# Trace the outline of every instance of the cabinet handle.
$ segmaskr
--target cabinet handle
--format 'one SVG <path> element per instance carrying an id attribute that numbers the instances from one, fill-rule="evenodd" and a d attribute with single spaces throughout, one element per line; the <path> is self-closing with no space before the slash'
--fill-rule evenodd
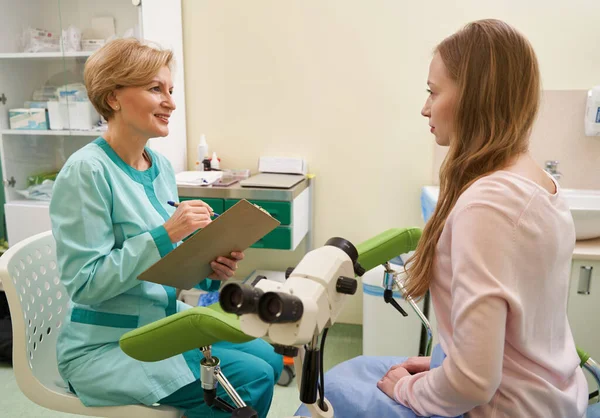
<path id="1" fill-rule="evenodd" d="M 579 279 L 577 293 L 583 295 L 590 295 L 591 279 L 593 267 L 591 266 L 580 266 Z"/>

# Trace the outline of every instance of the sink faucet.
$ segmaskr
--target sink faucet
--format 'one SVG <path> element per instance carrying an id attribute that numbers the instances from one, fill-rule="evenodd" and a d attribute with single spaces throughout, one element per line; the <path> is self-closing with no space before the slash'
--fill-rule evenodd
<path id="1" fill-rule="evenodd" d="M 560 161 L 554 160 L 549 160 L 545 161 L 545 166 L 544 170 L 547 172 L 558 181 L 561 179 L 562 175 L 557 169 L 559 162 Z"/>

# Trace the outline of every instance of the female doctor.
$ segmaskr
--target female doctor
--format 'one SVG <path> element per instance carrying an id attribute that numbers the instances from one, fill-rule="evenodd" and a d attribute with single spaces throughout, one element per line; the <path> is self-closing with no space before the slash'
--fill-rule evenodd
<path id="1" fill-rule="evenodd" d="M 110 42 L 92 55 L 86 63 L 84 77 L 90 99 L 96 109 L 109 123 L 105 134 L 72 155 L 59 173 L 54 188 L 50 211 L 62 281 L 71 297 L 70 312 L 56 343 L 60 374 L 86 406 L 98 406 L 160 403 L 185 410 L 188 418 L 209 416 L 224 417 L 231 415 L 206 407 L 199 379 L 200 351 L 194 350 L 159 362 L 147 363 L 134 360 L 120 350 L 118 342 L 123 333 L 191 307 L 176 300 L 174 288 L 137 280 L 138 275 L 172 250 L 182 239 L 211 222 L 212 209 L 202 201 L 187 201 L 174 208 L 166 202 L 178 200 L 174 171 L 166 158 L 145 146 L 149 138 L 168 136 L 169 115 L 175 110 L 171 74 L 172 52 L 147 46 L 134 39 L 123 39 Z M 216 343 L 212 350 L 222 361 L 222 369 L 245 402 L 253 407 L 261 417 L 266 417 L 271 402 L 274 385 L 282 371 L 282 360 L 265 341 L 258 340 L 244 344 Z M 212 263 L 214 273 L 200 284 L 206 290 L 217 290 L 222 282 L 232 276 L 244 254 L 232 253 L 230 257 L 220 257 Z M 221 388 L 218 396 L 226 396 Z"/>

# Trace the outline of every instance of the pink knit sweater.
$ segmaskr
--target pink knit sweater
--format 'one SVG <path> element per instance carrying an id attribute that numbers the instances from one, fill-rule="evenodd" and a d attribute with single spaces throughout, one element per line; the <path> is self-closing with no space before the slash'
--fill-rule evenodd
<path id="1" fill-rule="evenodd" d="M 422 416 L 439 415 L 495 418 L 510 417 L 578 418 L 584 416 L 587 403 L 587 383 L 582 372 L 567 317 L 567 304 L 571 258 L 575 242 L 574 226 L 566 201 L 562 198 L 560 188 L 554 195 L 527 178 L 507 171 L 498 171 L 474 183 L 460 198 L 448 218 L 437 246 L 431 292 L 441 346 L 447 355 L 440 368 L 400 379 L 395 388 L 396 400 Z"/>

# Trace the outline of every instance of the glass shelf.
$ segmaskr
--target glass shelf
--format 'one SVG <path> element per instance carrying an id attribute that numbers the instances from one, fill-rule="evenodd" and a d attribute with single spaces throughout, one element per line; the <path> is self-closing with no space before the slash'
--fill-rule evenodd
<path id="1" fill-rule="evenodd" d="M 68 52 L 64 53 L 58 52 L 50 52 L 28 53 L 24 52 L 12 53 L 0 53 L 0 59 L 29 59 L 52 58 L 68 58 L 89 57 L 94 51 L 79 51 L 77 52 Z"/>
<path id="2" fill-rule="evenodd" d="M 18 129 L 14 130 L 7 129 L 5 130 L 0 130 L 1 135 L 27 135 L 50 136 L 92 136 L 97 137 L 102 135 L 106 131 L 93 131 L 61 130 L 22 130 Z"/>

